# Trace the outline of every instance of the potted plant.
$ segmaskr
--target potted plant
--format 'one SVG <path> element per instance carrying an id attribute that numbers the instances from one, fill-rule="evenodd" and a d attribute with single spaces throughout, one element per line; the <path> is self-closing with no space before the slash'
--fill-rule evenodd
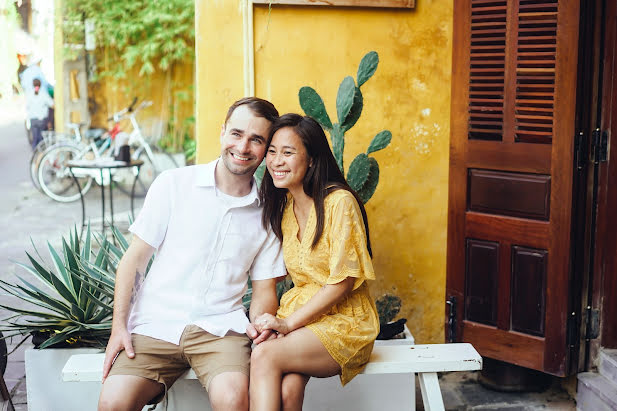
<path id="1" fill-rule="evenodd" d="M 16 298 L 15 304 L 8 303 L 0 306 L 13 313 L 0 324 L 4 338 L 21 335 L 26 339 L 32 334 L 35 349 L 26 350 L 25 357 L 28 402 L 29 408 L 38 410 L 55 409 L 51 404 L 62 404 L 62 409 L 89 409 L 87 403 L 95 407 L 101 383 L 88 383 L 77 386 L 72 383 L 64 383 L 61 379 L 61 371 L 68 358 L 73 354 L 103 350 L 110 334 L 116 266 L 129 244 L 124 237 L 115 227 L 112 231 L 117 245 L 101 236 L 93 236 L 89 226 L 81 239 L 74 228 L 67 239 L 63 237 L 60 251 L 49 245 L 49 264 L 44 260 L 36 249 L 34 255 L 26 253 L 30 264 L 17 263 L 35 278 L 36 282 L 18 274 L 19 283 L 13 284 L 0 279 L 0 288 L 7 294 Z"/>

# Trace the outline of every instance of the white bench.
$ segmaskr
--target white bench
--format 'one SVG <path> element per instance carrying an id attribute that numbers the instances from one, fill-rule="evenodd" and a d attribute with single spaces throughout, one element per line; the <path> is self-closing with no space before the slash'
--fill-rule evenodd
<path id="1" fill-rule="evenodd" d="M 454 343 L 452 344 L 436 344 L 403 346 L 399 345 L 381 346 L 375 346 L 369 362 L 365 368 L 362 374 L 417 374 L 422 395 L 425 410 L 432 411 L 445 410 L 437 376 L 437 372 L 481 370 L 482 366 L 482 358 L 469 343 Z M 98 354 L 79 354 L 71 356 L 62 370 L 62 381 L 79 382 L 90 382 L 101 381 L 104 353 Z M 190 369 L 180 378 L 185 379 L 196 379 L 194 372 Z M 410 380 L 412 392 L 415 392 L 413 376 Z"/>

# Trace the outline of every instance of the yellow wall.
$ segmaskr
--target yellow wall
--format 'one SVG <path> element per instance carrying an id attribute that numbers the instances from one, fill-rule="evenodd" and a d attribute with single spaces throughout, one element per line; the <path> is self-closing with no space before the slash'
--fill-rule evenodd
<path id="1" fill-rule="evenodd" d="M 92 115 L 91 121 L 93 126 L 104 127 L 108 126 L 106 119 L 114 113 L 123 109 L 130 104 L 134 97 L 138 97 L 138 102 L 149 100 L 153 102 L 152 106 L 146 108 L 136 117 L 143 129 L 145 135 L 159 138 L 167 132 L 166 125 L 172 115 L 178 125 L 186 118 L 194 115 L 194 98 L 193 94 L 194 72 L 193 61 L 181 64 L 175 64 L 166 72 L 158 71 L 146 76 L 139 76 L 139 66 L 130 69 L 126 79 L 118 80 L 111 78 L 105 78 L 96 83 L 90 83 L 88 88 L 89 98 L 95 102 L 95 111 Z M 102 67 L 111 64 L 116 64 L 114 58 L 103 50 L 97 53 L 97 63 Z M 175 96 L 178 90 L 187 90 L 188 98 L 182 99 Z M 127 120 L 127 124 L 121 126 L 131 130 Z"/>
<path id="2" fill-rule="evenodd" d="M 371 287 L 374 297 L 390 291 L 403 299 L 402 317 L 406 317 L 417 343 L 443 342 L 446 251 L 447 199 L 452 31 L 452 0 L 418 0 L 415 10 L 300 6 L 274 6 L 269 14 L 267 6 L 254 6 L 255 94 L 272 101 L 281 112 L 301 112 L 297 95 L 299 88 L 305 85 L 314 87 L 324 100 L 330 117 L 335 120 L 335 100 L 340 81 L 347 75 L 355 75 L 359 61 L 366 52 L 374 50 L 379 53 L 380 63 L 376 73 L 363 87 L 364 111 L 356 126 L 346 134 L 345 165 L 349 165 L 355 155 L 365 150 L 373 136 L 383 129 L 391 130 L 393 137 L 390 147 L 375 154 L 381 169 L 380 183 L 374 196 L 367 204 L 374 254 L 374 264 L 379 278 Z M 242 0 L 196 0 L 196 66 L 198 163 L 216 158 L 219 152 L 219 130 L 229 104 L 243 96 L 244 80 Z"/>

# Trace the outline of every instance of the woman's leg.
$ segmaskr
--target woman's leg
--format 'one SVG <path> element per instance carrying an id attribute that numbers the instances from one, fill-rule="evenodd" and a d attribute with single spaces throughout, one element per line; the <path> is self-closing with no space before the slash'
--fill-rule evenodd
<path id="1" fill-rule="evenodd" d="M 303 374 L 293 373 L 283 375 L 281 393 L 282 405 L 281 409 L 284 411 L 302 411 L 302 407 L 304 398 L 305 387 L 311 377 Z"/>
<path id="2" fill-rule="evenodd" d="M 291 373 L 302 374 L 306 376 L 327 377 L 340 373 L 340 366 L 330 355 L 315 334 L 308 329 L 303 327 L 290 333 L 284 337 L 263 342 L 253 349 L 251 360 L 250 399 L 252 411 L 264 411 L 268 410 L 277 411 L 281 409 L 282 386 L 283 376 Z"/>

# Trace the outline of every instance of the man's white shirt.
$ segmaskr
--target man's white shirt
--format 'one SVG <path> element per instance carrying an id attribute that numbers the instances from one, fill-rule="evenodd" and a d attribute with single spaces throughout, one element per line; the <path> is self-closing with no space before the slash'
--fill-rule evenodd
<path id="1" fill-rule="evenodd" d="M 165 171 L 153 183 L 148 192 L 142 209 L 129 230 L 157 250 L 154 261 L 133 305 L 128 324 L 129 332 L 148 336 L 177 344 L 186 325 L 194 324 L 212 334 L 223 336 L 229 331 L 244 333 L 248 322 L 242 303 L 242 298 L 246 291 L 248 274 L 253 281 L 285 276 L 286 272 L 279 240 L 271 230 L 264 230 L 261 221 L 262 212 L 254 180 L 250 195 L 238 198 L 225 195 L 216 189 L 214 173 L 218 159 L 208 164 L 186 167 Z"/>

